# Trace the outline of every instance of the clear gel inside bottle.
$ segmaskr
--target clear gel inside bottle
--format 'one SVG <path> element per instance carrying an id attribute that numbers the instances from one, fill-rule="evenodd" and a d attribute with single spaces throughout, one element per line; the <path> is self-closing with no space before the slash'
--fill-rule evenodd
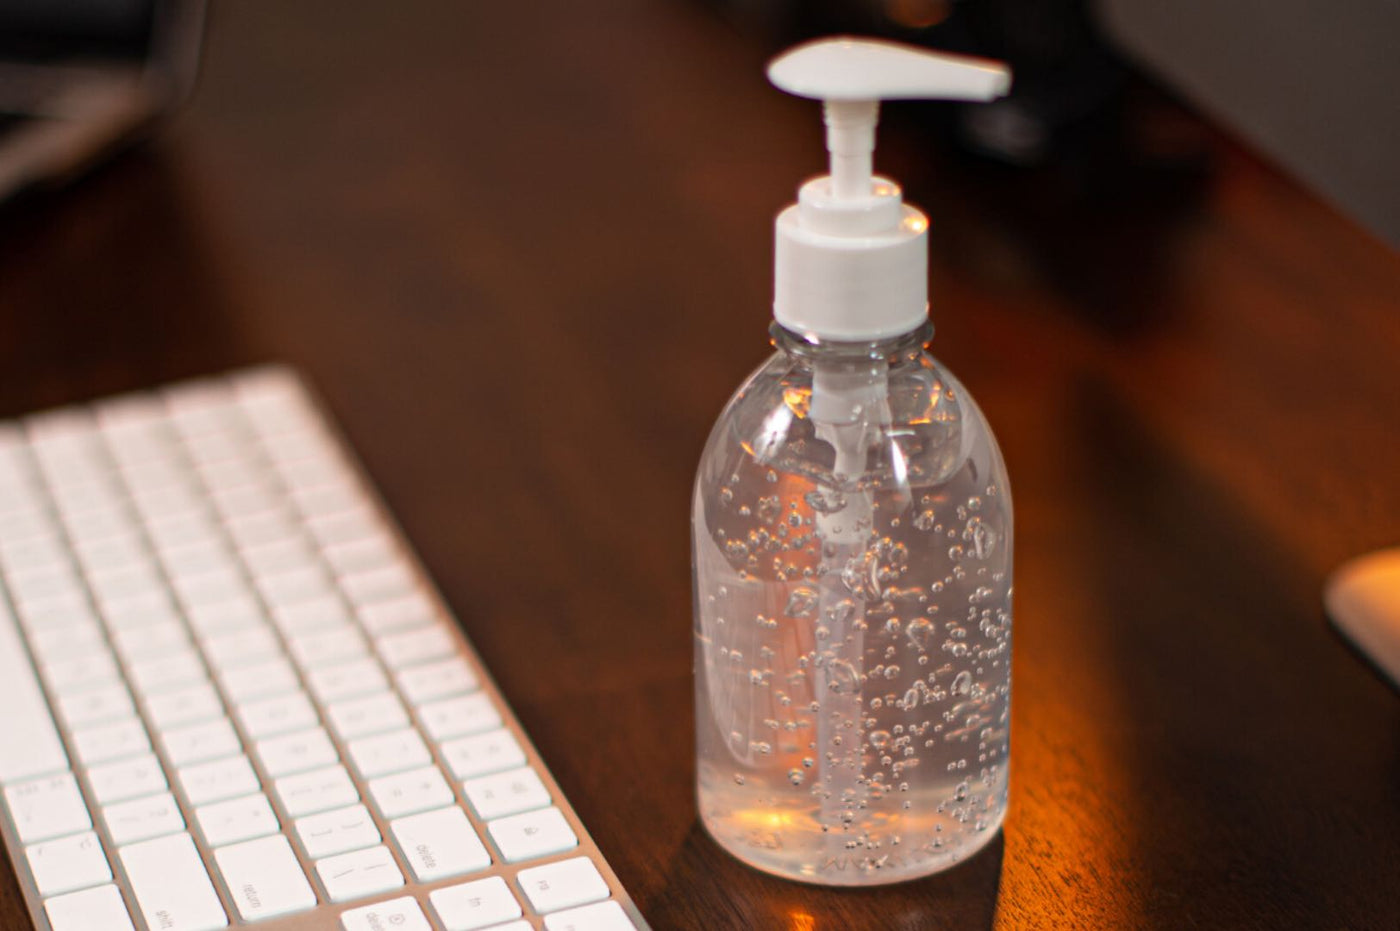
<path id="1" fill-rule="evenodd" d="M 1012 580 L 1012 504 L 1001 456 L 981 411 L 954 377 L 923 349 L 932 328 L 877 342 L 852 343 L 805 339 L 774 324 L 775 353 L 733 396 L 711 434 L 701 460 L 692 506 L 699 811 L 704 825 L 720 845 L 751 866 L 782 876 L 829 885 L 867 885 L 901 881 L 945 869 L 989 843 L 1003 820 L 1007 796 Z"/>

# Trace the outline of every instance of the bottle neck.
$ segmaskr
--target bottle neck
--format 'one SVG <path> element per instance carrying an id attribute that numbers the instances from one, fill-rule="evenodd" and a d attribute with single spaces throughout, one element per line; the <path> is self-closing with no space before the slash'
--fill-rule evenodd
<path id="1" fill-rule="evenodd" d="M 931 321 L 925 321 L 921 326 L 909 332 L 879 340 L 855 342 L 824 339 L 810 334 L 799 333 L 774 322 L 769 329 L 772 345 L 796 361 L 810 365 L 829 365 L 859 367 L 864 363 L 873 363 L 872 367 L 887 371 L 916 363 L 932 338 L 934 330 Z"/>

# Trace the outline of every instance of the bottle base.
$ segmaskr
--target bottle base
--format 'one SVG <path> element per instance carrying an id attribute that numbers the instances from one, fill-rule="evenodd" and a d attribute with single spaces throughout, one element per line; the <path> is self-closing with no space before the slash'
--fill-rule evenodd
<path id="1" fill-rule="evenodd" d="M 865 887 L 895 884 L 925 878 L 948 870 L 968 860 L 984 849 L 1001 833 L 1004 811 L 997 819 L 953 849 L 916 848 L 910 855 L 889 854 L 874 862 L 868 858 L 858 862 L 844 852 L 808 857 L 796 857 L 771 835 L 766 842 L 756 842 L 752 835 L 747 842 L 739 838 L 726 838 L 702 815 L 700 819 L 706 831 L 721 849 L 749 867 L 780 878 L 808 884 L 832 887 Z"/>

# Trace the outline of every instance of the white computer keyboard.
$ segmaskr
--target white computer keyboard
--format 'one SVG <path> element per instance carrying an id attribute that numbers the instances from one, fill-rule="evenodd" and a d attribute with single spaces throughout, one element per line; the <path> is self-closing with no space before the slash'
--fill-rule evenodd
<path id="1" fill-rule="evenodd" d="M 557 787 L 399 534 L 300 381 L 284 368 L 266 368 L 38 415 L 0 427 L 0 779 L 4 800 L 0 829 L 36 927 L 62 931 L 196 931 L 255 923 L 272 931 L 401 931 L 491 928 L 513 931 L 640 931 L 647 926 Z"/>

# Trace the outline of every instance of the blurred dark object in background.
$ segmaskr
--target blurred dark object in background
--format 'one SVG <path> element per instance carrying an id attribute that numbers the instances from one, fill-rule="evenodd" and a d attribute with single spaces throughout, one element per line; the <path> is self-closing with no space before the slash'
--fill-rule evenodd
<path id="1" fill-rule="evenodd" d="M 1116 45 L 1206 112 L 1269 156 L 1391 245 L 1400 247 L 1400 106 L 1395 99 L 1400 82 L 1400 4 L 1392 0 L 1351 0 L 1323 5 L 1302 0 L 1095 0 L 1098 20 Z"/>
<path id="2" fill-rule="evenodd" d="M 201 41 L 204 0 L 0 0 L 0 200 L 29 188 L 59 184 L 69 180 L 183 99 L 192 87 Z"/>
<path id="3" fill-rule="evenodd" d="M 1395 36 L 1400 36 L 1400 5 L 1388 0 L 1362 0 L 1328 7 L 1324 15 L 1309 3 L 1262 0 L 1224 4 L 1208 0 L 907 0 L 709 0 L 735 22 L 778 46 L 820 35 L 849 32 L 1000 59 L 1011 64 L 1015 77 L 1011 95 L 988 105 L 923 104 L 924 119 L 961 150 L 1029 169 L 1055 168 L 1075 185 L 1072 201 L 1089 205 L 1118 197 L 1127 187 L 1188 188 L 1209 176 L 1208 139 L 1160 105 L 1165 97 L 1137 72 L 1141 65 L 1288 169 L 1386 241 L 1400 243 L 1400 111 L 1392 99 L 1400 77 L 1400 57 L 1393 54 Z"/>

